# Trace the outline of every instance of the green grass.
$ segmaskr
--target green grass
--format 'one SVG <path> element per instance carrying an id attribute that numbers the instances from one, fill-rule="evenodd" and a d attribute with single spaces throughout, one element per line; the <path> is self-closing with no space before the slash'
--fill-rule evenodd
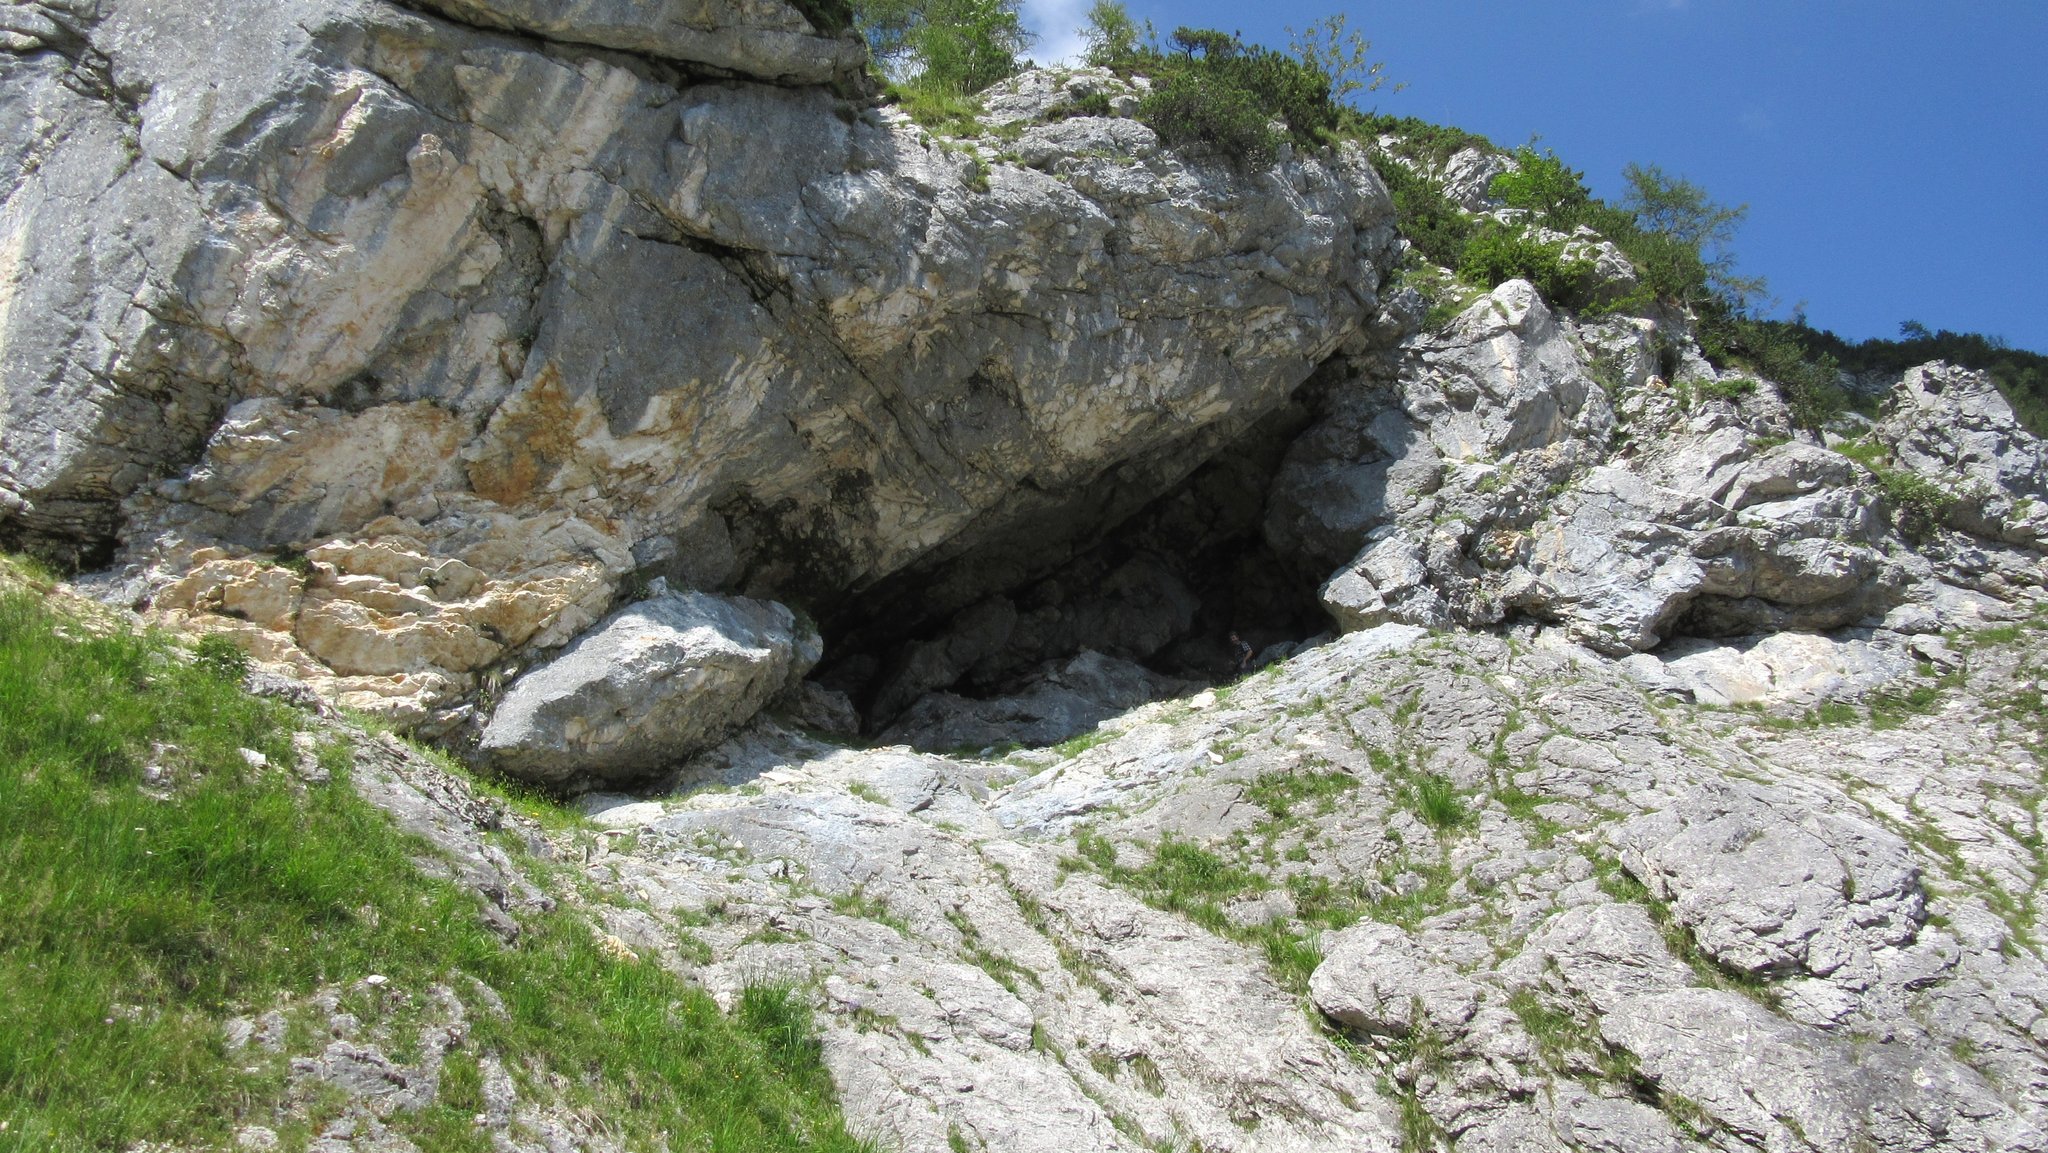
<path id="1" fill-rule="evenodd" d="M 1054 746 L 1054 750 L 1061 758 L 1070 759 L 1109 740 L 1115 734 L 1103 729 L 1096 730 L 1071 738 Z"/>
<path id="2" fill-rule="evenodd" d="M 1244 795 L 1246 800 L 1265 809 L 1277 820 L 1286 821 L 1292 819 L 1294 806 L 1306 803 L 1318 816 L 1334 812 L 1337 798 L 1358 788 L 1358 780 L 1349 774 L 1339 771 L 1307 772 L 1274 771 L 1263 774 L 1245 788 Z"/>
<path id="3" fill-rule="evenodd" d="M 1509 814 L 1530 828 L 1530 843 L 1535 847 L 1548 848 L 1565 830 L 1562 824 L 1539 813 L 1539 806 L 1545 803 L 1545 798 L 1529 792 L 1511 782 L 1494 790 L 1493 796 Z"/>
<path id="4" fill-rule="evenodd" d="M 657 966 L 611 956 L 583 920 L 567 911 L 529 917 L 511 946 L 486 927 L 475 895 L 424 874 L 412 862 L 424 849 L 348 788 L 345 746 L 332 744 L 322 758 L 339 776 L 326 786 L 297 786 L 283 770 L 252 770 L 238 750 L 257 749 L 275 766 L 291 763 L 290 735 L 303 718 L 282 706 L 245 696 L 218 662 L 189 662 L 164 638 L 121 631 L 96 636 L 26 592 L 0 592 L 0 1122 L 0 1151 L 122 1149 L 147 1141 L 223 1146 L 236 1126 L 272 1119 L 287 1090 L 284 1060 L 225 1050 L 223 1019 L 302 1003 L 323 986 L 351 987 L 373 972 L 419 1005 L 436 982 L 464 991 L 474 977 L 503 998 L 502 1016 L 475 1005 L 435 1106 L 392 1116 L 391 1126 L 430 1151 L 488 1147 L 470 1119 L 480 1104 L 479 1057 L 494 1053 L 529 1089 L 552 1083 L 567 1105 L 605 1118 L 609 1132 L 628 1149 L 788 1150 L 860 1148 L 844 1131 L 798 995 L 785 990 L 748 991 L 730 1019 L 705 994 Z M 320 1045 L 302 1009 L 298 1055 Z M 145 790 L 148 766 L 166 770 L 161 798 Z M 315 1100 L 311 1125 L 331 1116 L 337 1102 Z M 374 1029 L 378 1005 L 348 1005 Z"/>
<path id="5" fill-rule="evenodd" d="M 1448 831 L 1466 825 L 1472 818 L 1453 782 L 1438 774 L 1426 773 L 1420 775 L 1413 783 L 1411 795 L 1412 804 L 1418 816 L 1427 824 L 1439 831 Z"/>
<path id="6" fill-rule="evenodd" d="M 1892 689 L 1872 695 L 1868 701 L 1870 727 L 1877 731 L 1897 729 L 1905 724 L 1911 717 L 1929 715 L 1940 707 L 1944 690 L 1961 681 L 1959 676 L 1952 674 L 1929 681 L 1925 681 L 1904 689 Z"/>
<path id="7" fill-rule="evenodd" d="M 979 119 L 984 109 L 979 99 L 927 90 L 913 86 L 899 86 L 891 85 L 887 93 L 916 124 L 949 137 L 975 137 L 983 134 L 984 128 Z"/>
<path id="8" fill-rule="evenodd" d="M 1510 992 L 1507 1003 L 1535 1044 L 1544 1066 L 1556 1075 L 1577 1075 L 1581 1069 L 1591 1073 L 1594 1079 L 1606 1081 L 1648 1097 L 1653 1091 L 1638 1072 L 1634 1055 L 1627 1050 L 1607 1045 L 1590 1017 L 1581 1016 L 1525 987 Z"/>

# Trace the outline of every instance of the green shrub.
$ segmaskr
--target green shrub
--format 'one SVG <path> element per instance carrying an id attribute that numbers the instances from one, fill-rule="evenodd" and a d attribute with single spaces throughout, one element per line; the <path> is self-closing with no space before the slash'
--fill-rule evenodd
<path id="1" fill-rule="evenodd" d="M 1108 94 L 1097 91 L 1091 91 L 1080 96 L 1062 107 L 1060 111 L 1064 116 L 1107 117 L 1114 115 L 1114 110 Z"/>
<path id="2" fill-rule="evenodd" d="M 1956 503 L 1956 497 L 1940 485 L 1912 471 L 1903 469 L 1884 469 L 1877 473 L 1880 488 L 1901 517 L 1902 525 L 1913 531 L 1924 531 L 1942 522 Z"/>
<path id="3" fill-rule="evenodd" d="M 1140 51 L 1130 67 L 1150 75 L 1155 85 L 1141 103 L 1138 116 L 1170 147 L 1214 150 L 1247 167 L 1260 168 L 1274 162 L 1279 145 L 1290 137 L 1302 145 L 1312 145 L 1337 124 L 1337 105 L 1331 100 L 1332 78 L 1318 66 L 1257 45 L 1247 45 L 1234 35 L 1211 30 L 1181 27 L 1171 37 L 1178 52 Z"/>
<path id="4" fill-rule="evenodd" d="M 1271 165 L 1284 138 L 1270 126 L 1270 117 L 1249 91 L 1201 70 L 1180 71 L 1160 82 L 1140 103 L 1139 116 L 1168 147 L 1216 152 L 1253 169 Z"/>
<path id="5" fill-rule="evenodd" d="M 1245 43 L 1237 34 L 1187 27 L 1177 28 L 1163 48 L 1147 24 L 1142 31 L 1120 2 L 1101 0 L 1090 9 L 1087 58 L 1090 63 L 1150 79 L 1152 88 L 1141 101 L 1138 115 L 1168 147 L 1216 154 L 1246 167 L 1261 168 L 1273 163 L 1281 145 L 1290 139 L 1300 147 L 1315 147 L 1333 134 L 1347 111 L 1340 102 L 1345 96 L 1378 88 L 1385 82 L 1380 65 L 1369 60 L 1369 42 L 1345 29 L 1342 15 L 1315 22 L 1304 32 L 1291 32 L 1293 54 Z"/>
<path id="6" fill-rule="evenodd" d="M 1458 269 L 1463 265 L 1465 247 L 1476 227 L 1472 218 L 1449 200 L 1435 180 L 1395 160 L 1379 165 L 1378 169 L 1391 194 L 1396 213 L 1396 225 L 1401 234 L 1431 263 L 1450 269 Z"/>
<path id="7" fill-rule="evenodd" d="M 1425 329 L 1434 330 L 1442 327 L 1468 307 L 1481 294 L 1452 275 L 1447 274 L 1425 260 L 1409 259 L 1397 271 L 1391 289 L 1413 288 L 1423 299 L 1428 309 L 1422 323 Z"/>
<path id="8" fill-rule="evenodd" d="M 1797 317 L 1783 326 L 1790 337 L 1800 343 L 1811 357 L 1832 356 L 1846 372 L 1896 374 L 1936 359 L 1990 374 L 2024 426 L 2037 436 L 2048 436 L 2048 355 L 2013 348 L 2000 337 L 1944 330 L 1932 331 L 1914 321 L 1903 322 L 1899 339 L 1874 338 L 1858 342 L 1848 341 L 1829 331 L 1812 328 Z"/>
<path id="9" fill-rule="evenodd" d="M 1713 308 L 1702 317 L 1696 333 L 1702 350 L 1713 362 L 1746 364 L 1759 375 L 1778 384 L 1795 420 L 1808 428 L 1818 428 L 1848 408 L 1848 395 L 1840 382 L 1839 371 L 1833 359 L 1824 353 L 1814 357 L 1780 322 L 1764 321 Z"/>
<path id="10" fill-rule="evenodd" d="M 1489 190 L 1508 207 L 1536 212 L 1561 232 L 1579 223 L 1579 214 L 1593 199 L 1583 180 L 1583 174 L 1570 169 L 1550 151 L 1539 152 L 1532 146 L 1525 146 L 1514 153 L 1518 168 L 1496 175 Z"/>
<path id="11" fill-rule="evenodd" d="M 1566 259 L 1564 242 L 1541 242 L 1524 229 L 1489 221 L 1470 236 L 1462 252 L 1458 269 L 1459 275 L 1475 287 L 1490 288 L 1514 278 L 1529 280 L 1548 301 L 1572 308 L 1581 307 L 1596 270 L 1590 261 Z"/>
<path id="12" fill-rule="evenodd" d="M 1836 446 L 1837 451 L 1862 465 L 1871 472 L 1887 501 L 1894 509 L 1899 527 L 1910 534 L 1922 533 L 1944 521 L 1952 510 L 1957 498 L 1942 486 L 1914 472 L 1894 466 L 1888 449 L 1880 442 L 1867 439 L 1842 442 Z"/>
<path id="13" fill-rule="evenodd" d="M 1438 168 L 1457 152 L 1470 147 L 1493 151 L 1497 147 L 1487 138 L 1455 127 L 1437 124 L 1415 118 L 1346 110 L 1342 118 L 1341 130 L 1345 135 L 1370 142 L 1384 136 L 1394 138 L 1390 149 L 1396 154 L 1430 168 Z"/>
<path id="14" fill-rule="evenodd" d="M 203 637 L 193 646 L 194 664 L 202 670 L 219 679 L 238 686 L 246 676 L 250 667 L 250 658 L 232 639 L 223 634 L 213 633 Z"/>
<path id="15" fill-rule="evenodd" d="M 1734 401 L 1753 394 L 1756 388 L 1756 381 L 1744 377 L 1724 376 L 1717 379 L 1702 379 L 1697 382 L 1698 391 L 1706 397 Z"/>

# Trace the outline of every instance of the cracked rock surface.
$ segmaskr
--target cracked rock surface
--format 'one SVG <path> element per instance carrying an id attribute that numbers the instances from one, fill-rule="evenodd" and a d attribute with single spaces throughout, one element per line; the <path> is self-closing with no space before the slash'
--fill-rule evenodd
<path id="1" fill-rule="evenodd" d="M 1528 639 L 1382 625 L 1314 647 L 1234 684 L 1130 710 L 1075 747 L 981 758 L 830 744 L 765 720 L 696 759 L 663 792 L 585 797 L 586 828 L 556 833 L 548 855 L 593 885 L 578 901 L 615 946 L 686 973 L 724 1000 L 761 981 L 796 983 L 820 1011 L 826 1059 L 854 1127 L 891 1149 L 1144 1149 L 1196 1142 L 1209 1149 L 1999 1150 L 2048 1148 L 2048 976 L 2035 930 L 2044 744 L 2039 697 L 2048 639 L 2039 620 L 1958 638 L 1942 674 L 1907 665 L 1883 682 L 1818 702 L 1735 709 L 1696 704 L 1555 633 Z M 384 1067 L 352 1040 L 303 1063 L 364 1101 L 365 1125 L 423 1075 Z M 403 815 L 452 803 L 413 789 L 380 801 Z M 479 824 L 456 820 L 444 836 L 482 838 Z"/>

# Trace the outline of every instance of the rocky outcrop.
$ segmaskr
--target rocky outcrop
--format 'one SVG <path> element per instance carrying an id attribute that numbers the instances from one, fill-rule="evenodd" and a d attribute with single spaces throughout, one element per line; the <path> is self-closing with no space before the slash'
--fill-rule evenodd
<path id="1" fill-rule="evenodd" d="M 1949 498 L 1945 519 L 1955 529 L 1981 537 L 2038 548 L 2048 536 L 2048 465 L 2039 440 L 2027 433 L 1990 376 L 1937 363 L 1909 370 L 1897 383 L 1889 398 L 1890 412 L 1871 435 L 1891 450 L 1901 467 L 1933 484 Z"/>
<path id="2" fill-rule="evenodd" d="M 824 674 L 878 732 L 923 705 L 920 742 L 1048 667 L 1087 649 L 1179 677 L 1217 675 L 1233 629 L 1266 646 L 1314 635 L 1316 594 L 1341 627 L 1541 624 L 1616 656 L 1676 638 L 1887 625 L 1932 629 L 1960 591 L 2001 599 L 2039 583 L 2040 463 L 1988 383 L 1940 368 L 1912 375 L 1877 437 L 1904 470 L 1953 495 L 1939 540 L 1902 537 L 1892 489 L 1794 426 L 1770 384 L 1716 371 L 1673 319 L 1574 320 L 1518 280 L 1478 296 L 1446 327 L 1419 333 L 1420 297 L 1378 292 L 1399 251 L 1387 193 L 1358 147 L 1291 151 L 1265 173 L 1195 162 L 1163 148 L 1132 112 L 1138 87 L 1101 70 L 1028 73 L 985 95 L 981 126 L 946 138 L 829 84 L 849 46 L 778 3 L 540 6 L 507 0 L 296 7 L 213 0 L 166 14 L 144 0 L 29 8 L 0 62 L 23 116 L 9 119 L 0 355 L 0 530 L 16 541 L 120 561 L 99 587 L 183 627 L 215 630 L 343 702 L 449 737 L 477 719 L 476 698 L 652 584 L 807 604 L 837 639 Z M 1571 236 L 1602 292 L 1625 293 L 1634 270 L 1598 237 Z M 996 711 L 1040 739 L 1088 714 L 1048 700 Z M 1471 149 L 1450 165 L 1481 190 L 1499 158 Z M 213 61 L 223 44 L 250 64 L 216 92 Z"/>
<path id="3" fill-rule="evenodd" d="M 592 800 L 593 820 L 616 832 L 587 874 L 636 908 L 634 948 L 652 957 L 684 933 L 710 951 L 690 969 L 723 997 L 765 974 L 810 983 L 825 1026 L 825 1056 L 858 1130 L 898 1148 L 943 1150 L 960 1139 L 1005 1148 L 1140 1148 L 1184 1139 L 1241 1151 L 1399 1145 L 1397 1134 L 1433 1134 L 1477 1150 L 2043 1150 L 2048 981 L 2016 895 L 2038 893 L 2043 871 L 2029 831 L 2041 784 L 2034 754 L 1998 729 L 2041 722 L 2007 687 L 2045 653 L 2038 628 L 1989 635 L 1939 681 L 1905 661 L 1828 715 L 1702 708 L 1644 691 L 1621 667 L 1583 648 L 1388 624 L 1317 646 L 1231 688 L 1143 706 L 1108 721 L 1087 748 L 983 757 L 841 747 L 758 726 L 693 761 L 680 795 Z M 1926 693 L 1936 702 L 1873 727 L 1886 702 Z M 1868 642 L 1896 656 L 1912 639 L 1888 632 Z"/>
<path id="4" fill-rule="evenodd" d="M 1891 489 L 1809 432 L 1795 429 L 1770 383 L 1721 373 L 1686 353 L 1677 359 L 1681 380 L 1663 378 L 1653 322 L 1615 319 L 1587 325 L 1554 314 L 1526 283 L 1513 282 L 1478 300 L 1440 333 L 1415 338 L 1392 360 L 1362 360 L 1324 399 L 1320 420 L 1295 442 L 1273 484 L 1266 534 L 1309 566 L 1336 566 L 1320 590 L 1324 606 L 1339 626 L 1355 630 L 1387 621 L 1490 626 L 1521 618 L 1564 628 L 1574 639 L 1615 657 L 1653 649 L 1678 636 L 1733 636 L 1927 620 L 1917 608 L 1974 588 L 2000 595 L 2042 581 L 2038 559 L 2009 547 L 2028 538 L 2037 451 L 1987 379 L 1934 366 L 1907 375 L 1896 410 L 1875 434 L 1901 444 L 1899 469 L 1936 487 L 1980 494 L 1952 502 L 1949 525 L 1975 537 L 1930 543 L 1904 531 Z M 1960 379 L 1956 399 L 1934 406 L 1922 381 Z"/>
<path id="5" fill-rule="evenodd" d="M 221 623 L 259 653 L 410 723 L 449 726 L 495 665 L 576 634 L 633 580 L 831 605 L 905 567 L 1009 548 L 1026 568 L 1153 500 L 1286 396 L 1371 317 L 1395 243 L 1386 191 L 1356 148 L 1295 155 L 1265 173 L 1183 161 L 1134 120 L 1064 115 L 1078 91 L 1118 87 L 1106 73 L 1023 79 L 995 98 L 1005 135 L 939 140 L 895 111 L 794 82 L 842 68 L 846 42 L 812 35 L 794 9 L 773 2 L 622 7 L 457 0 L 418 5 L 112 1 L 45 21 L 58 30 L 0 53 L 7 96 L 0 333 L 0 517 L 11 540 L 93 558 L 117 548 L 140 600 L 207 569 L 201 600 L 173 593 L 164 607 L 187 616 L 255 597 L 278 611 Z M 473 597 L 393 580 L 405 592 L 312 571 L 304 595 L 355 635 L 436 633 L 370 660 L 325 636 L 263 562 L 387 548 L 475 571 L 476 588 L 534 595 L 517 629 L 475 629 Z"/>
<path id="6" fill-rule="evenodd" d="M 551 660 L 519 677 L 507 688 L 480 732 L 478 751 L 496 769 L 523 780 L 551 787 L 640 780 L 721 740 L 801 679 L 822 655 L 819 637 L 783 606 L 769 602 L 689 593 L 642 601 L 608 618 Z"/>
<path id="7" fill-rule="evenodd" d="M 1939 654 L 1938 641 L 1910 646 L 1881 646 L 1859 637 L 1838 638 L 1814 633 L 1777 633 L 1725 641 L 1701 638 L 1681 639 L 1660 647 L 1656 652 L 1634 654 L 1618 664 L 1646 687 L 1711 705 L 1811 705 L 1842 697 L 1858 697 L 1877 690 L 1911 670 L 1918 656 Z"/>
<path id="8" fill-rule="evenodd" d="M 1380 284 L 1402 255 L 1386 190 L 1359 148 L 1291 149 L 1260 173 L 1180 157 L 1131 116 L 1142 86 L 1098 70 L 1030 72 L 985 95 L 980 125 L 938 135 L 848 83 L 852 44 L 778 2 L 55 0 L 4 8 L 0 44 L 0 527 L 11 539 L 116 564 L 87 583 L 172 625 L 229 635 L 272 668 L 559 792 L 668 783 L 663 795 L 587 797 L 588 828 L 522 832 L 609 953 L 677 967 L 726 1000 L 764 979 L 803 991 L 823 1016 L 825 1060 L 859 1131 L 895 1148 L 1292 1150 L 1447 1145 L 1486 1150 L 2048 1150 L 2048 982 L 2033 924 L 2042 881 L 2040 727 L 2043 454 L 1984 377 L 1933 364 L 1905 375 L 1883 419 L 1821 433 L 1796 426 L 1774 383 L 1707 363 L 1680 317 L 1573 317 L 1521 280 L 1436 303 Z M 507 937 L 550 900 L 495 838 L 496 811 L 384 738 L 358 742 L 353 786 L 431 842 Z M 369 1100 L 428 1073 L 345 1037 L 300 1061 L 304 1089 Z M 1635 273 L 1609 244 L 1569 235 L 1595 300 L 1623 297 Z M 1475 148 L 1435 172 L 1477 214 L 1502 159 Z M 504 1071 L 485 1119 L 504 1138 L 517 1116 Z M 1242 679 L 1223 637 L 1240 630 L 1267 668 Z M 601 1144 L 580 1119 L 555 1145 Z"/>

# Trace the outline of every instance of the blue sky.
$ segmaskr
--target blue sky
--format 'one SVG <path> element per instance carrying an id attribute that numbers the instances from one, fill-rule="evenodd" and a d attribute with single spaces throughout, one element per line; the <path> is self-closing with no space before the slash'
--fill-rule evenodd
<path id="1" fill-rule="evenodd" d="M 1901 320 L 2003 336 L 2017 346 L 2048 352 L 2048 65 L 2048 3 L 2038 0 L 1944 3 L 1898 0 L 1558 0 L 1544 3 L 1402 0 L 1339 8 L 1323 0 L 1277 0 L 1252 6 L 1204 0 L 1126 0 L 1133 15 L 1166 31 L 1182 24 L 1241 32 L 1249 40 L 1284 47 L 1287 29 L 1342 9 L 1406 90 L 1364 96 L 1366 107 L 1458 125 L 1510 146 L 1538 135 L 1603 195 L 1618 197 L 1625 163 L 1652 163 L 1702 184 L 1720 201 L 1751 208 L 1735 245 L 1746 274 L 1766 276 L 1783 315 L 1803 301 L 1810 322 L 1850 337 L 1896 336 Z M 1075 51 L 1089 0 L 1025 0 L 1026 20 L 1041 37 L 1032 54 L 1044 61 Z"/>

